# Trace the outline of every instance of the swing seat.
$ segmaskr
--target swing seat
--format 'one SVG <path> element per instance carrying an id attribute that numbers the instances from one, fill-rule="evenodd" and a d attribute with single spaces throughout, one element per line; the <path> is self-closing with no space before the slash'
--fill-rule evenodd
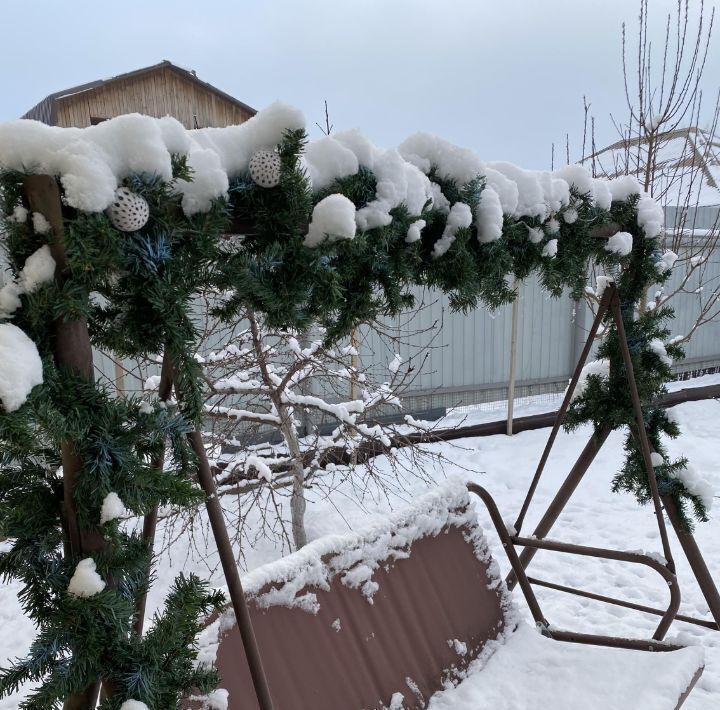
<path id="1" fill-rule="evenodd" d="M 549 626 L 539 631 L 520 620 L 495 562 L 491 557 L 464 482 L 454 479 L 415 501 L 413 506 L 359 533 L 323 537 L 287 557 L 252 571 L 242 579 L 275 710 L 461 710 L 608 709 L 672 710 L 681 706 L 703 669 L 703 650 L 646 642 L 661 653 L 563 643 L 551 639 Z M 229 697 L 228 710 L 255 710 L 259 708 L 232 607 L 210 619 L 201 637 L 201 659 L 216 666 Z M 209 707 L 196 697 L 185 705 L 189 708 Z M 579 634 L 565 640 L 583 641 Z"/>

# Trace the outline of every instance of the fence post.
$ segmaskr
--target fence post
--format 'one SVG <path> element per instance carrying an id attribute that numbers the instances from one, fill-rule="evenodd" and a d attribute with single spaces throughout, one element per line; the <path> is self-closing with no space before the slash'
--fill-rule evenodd
<path id="1" fill-rule="evenodd" d="M 517 338 L 520 292 L 520 282 L 515 280 L 513 288 L 515 293 L 515 297 L 512 304 L 511 342 L 510 355 L 510 368 L 507 398 L 507 435 L 511 436 L 513 432 L 514 399 L 517 368 Z"/>

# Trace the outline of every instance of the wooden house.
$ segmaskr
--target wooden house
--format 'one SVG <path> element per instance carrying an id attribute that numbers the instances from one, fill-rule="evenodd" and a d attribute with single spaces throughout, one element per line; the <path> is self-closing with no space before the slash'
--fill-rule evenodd
<path id="1" fill-rule="evenodd" d="M 167 60 L 158 64 L 103 80 L 94 81 L 51 94 L 20 118 L 37 120 L 53 126 L 68 127 L 87 127 L 117 116 L 130 113 L 139 113 L 159 118 L 169 115 L 177 119 L 188 129 L 223 126 L 240 124 L 252 117 L 256 112 L 253 108 L 198 78 L 194 72 L 178 67 Z M 118 391 L 142 390 L 142 380 L 125 373 L 122 363 L 103 353 L 95 353 L 95 364 L 98 375 L 114 382 Z M 2 253 L 0 250 L 0 288 L 6 279 Z"/>
<path id="2" fill-rule="evenodd" d="M 198 78 L 194 71 L 183 69 L 166 60 L 158 64 L 103 80 L 94 81 L 51 94 L 26 113 L 22 118 L 39 120 L 50 125 L 64 127 L 86 127 L 116 116 L 129 113 L 139 113 L 155 117 L 173 116 L 187 128 L 219 127 L 242 123 L 257 112 L 251 107 Z"/>

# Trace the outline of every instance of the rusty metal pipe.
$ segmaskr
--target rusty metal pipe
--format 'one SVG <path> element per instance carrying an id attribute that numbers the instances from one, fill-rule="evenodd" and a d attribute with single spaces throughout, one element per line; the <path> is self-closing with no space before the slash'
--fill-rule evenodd
<path id="1" fill-rule="evenodd" d="M 598 309 L 581 354 L 565 394 L 561 406 L 556 414 L 553 427 L 519 514 L 514 526 L 517 534 L 519 534 L 527 512 L 557 436 L 577 385 L 581 373 L 593 344 L 596 335 L 614 292 L 608 286 L 603 294 Z"/>
<path id="2" fill-rule="evenodd" d="M 667 612 L 660 609 L 590 592 L 572 587 L 558 584 L 532 577 L 528 577 L 529 582 L 535 586 L 541 586 L 550 589 L 597 601 L 630 609 L 658 616 L 662 616 Z M 675 620 L 696 625 L 716 631 L 720 630 L 717 623 L 680 614 L 676 614 Z"/>
<path id="3" fill-rule="evenodd" d="M 612 430 L 604 426 L 601 430 L 595 431 L 586 445 L 545 513 L 537 525 L 533 533 L 534 537 L 543 538 L 548 534 L 567 503 L 579 484 Z M 523 568 L 527 568 L 536 553 L 536 549 L 526 548 L 518 555 Z M 517 575 L 513 569 L 506 579 L 506 584 L 511 591 L 518 582 Z"/>
<path id="4" fill-rule="evenodd" d="M 256 637 L 254 632 L 239 573 L 211 470 L 200 432 L 195 431 L 187 435 L 198 460 L 198 480 L 206 495 L 206 507 L 213 534 L 217 547 L 248 663 L 260 710 L 273 710 L 273 704 Z"/>

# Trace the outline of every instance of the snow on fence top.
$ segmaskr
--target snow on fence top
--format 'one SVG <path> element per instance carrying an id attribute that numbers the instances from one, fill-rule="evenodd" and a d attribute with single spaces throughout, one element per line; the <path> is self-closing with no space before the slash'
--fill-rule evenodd
<path id="1" fill-rule="evenodd" d="M 172 182 L 172 155 L 184 155 L 193 173 L 193 181 L 175 180 L 175 188 L 183 197 L 183 209 L 188 216 L 209 210 L 213 201 L 226 196 L 230 180 L 247 172 L 250 159 L 257 151 L 275 149 L 286 131 L 304 128 L 304 117 L 298 109 L 276 102 L 239 126 L 188 130 L 172 117 L 157 119 L 137 114 L 123 115 L 87 128 L 61 128 L 23 119 L 0 125 L 0 169 L 60 176 L 68 206 L 89 212 L 101 212 L 112 203 L 117 187 L 131 174 L 151 174 Z M 485 163 L 473 152 L 426 133 L 415 133 L 395 149 L 381 149 L 371 144 L 358 130 L 349 130 L 308 143 L 302 162 L 315 192 L 330 186 L 335 179 L 357 174 L 362 167 L 373 172 L 377 180 L 376 198 L 354 214 L 358 229 L 365 230 L 391 223 L 390 210 L 403 203 L 411 215 L 420 215 L 427 202 L 448 213 L 452 207 L 438 185 L 427 176 L 434 170 L 441 179 L 451 179 L 461 185 L 480 176 L 486 184 L 474 218 L 481 241 L 491 241 L 501 236 L 503 215 L 517 218 L 532 217 L 552 225 L 558 214 L 569 224 L 578 217 L 572 202 L 571 187 L 604 210 L 614 201 L 623 201 L 634 195 L 642 195 L 638 205 L 639 221 L 649 238 L 658 235 L 663 221 L 662 209 L 642 189 L 634 176 L 608 180 L 594 179 L 583 166 L 569 165 L 553 172 L 523 170 L 507 162 Z M 466 225 L 465 215 L 458 214 L 452 224 Z M 445 241 L 452 242 L 451 224 Z M 352 238 L 352 231 L 345 227 L 345 237 Z"/>

